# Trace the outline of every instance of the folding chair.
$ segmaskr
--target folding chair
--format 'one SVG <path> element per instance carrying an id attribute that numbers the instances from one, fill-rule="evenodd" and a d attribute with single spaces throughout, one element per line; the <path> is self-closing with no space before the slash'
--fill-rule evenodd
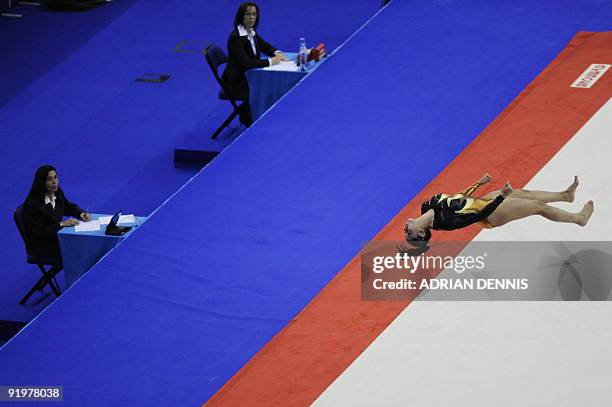
<path id="1" fill-rule="evenodd" d="M 19 303 L 20 305 L 24 305 L 29 298 L 33 295 L 35 291 L 41 291 L 45 285 L 49 285 L 54 294 L 58 297 L 62 294 L 61 293 L 59 286 L 55 277 L 57 273 L 63 269 L 62 264 L 60 259 L 46 258 L 32 255 L 29 251 L 29 240 L 24 215 L 24 210 L 23 206 L 19 206 L 14 213 L 14 221 L 25 244 L 28 264 L 36 264 L 43 275 L 22 299 Z M 45 266 L 50 266 L 50 268 L 46 270 Z"/>
<path id="2" fill-rule="evenodd" d="M 229 60 L 224 51 L 219 47 L 214 44 L 210 44 L 205 50 L 205 57 L 212 72 L 221 89 L 218 96 L 222 100 L 227 100 L 233 105 L 233 110 L 231 114 L 213 134 L 210 139 L 216 139 L 220 132 L 231 123 L 234 118 L 239 114 L 242 105 L 238 105 L 237 101 L 241 101 L 244 102 L 244 99 L 238 99 L 233 97 L 226 87 L 218 73 L 219 66 L 226 64 Z M 247 122 L 242 124 L 244 124 L 248 126 Z"/>

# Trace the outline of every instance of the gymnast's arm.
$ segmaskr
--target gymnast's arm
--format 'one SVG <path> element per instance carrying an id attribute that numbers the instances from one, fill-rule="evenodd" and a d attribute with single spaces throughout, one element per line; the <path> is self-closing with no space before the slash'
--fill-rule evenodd
<path id="1" fill-rule="evenodd" d="M 442 225 L 439 225 L 439 229 L 448 230 L 453 230 L 465 227 L 477 222 L 484 220 L 493 213 L 504 200 L 507 197 L 513 192 L 512 187 L 509 182 L 506 182 L 499 195 L 485 206 L 479 213 L 456 215 L 448 217 L 443 223 Z"/>
<path id="2" fill-rule="evenodd" d="M 504 200 L 504 195 L 499 195 L 489 203 L 478 213 L 456 215 L 448 217 L 439 228 L 445 230 L 454 230 L 466 227 L 474 223 L 484 220 L 493 213 Z"/>
<path id="3" fill-rule="evenodd" d="M 485 173 L 480 179 L 480 180 L 461 191 L 456 194 L 461 194 L 466 196 L 470 196 L 481 186 L 491 181 L 492 177 L 487 173 Z"/>

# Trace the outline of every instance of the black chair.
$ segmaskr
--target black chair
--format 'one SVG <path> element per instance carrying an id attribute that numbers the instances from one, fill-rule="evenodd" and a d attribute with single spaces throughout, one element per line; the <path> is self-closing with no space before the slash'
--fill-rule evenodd
<path id="1" fill-rule="evenodd" d="M 230 124 L 234 118 L 240 114 L 242 105 L 238 105 L 238 101 L 245 102 L 245 100 L 234 98 L 228 91 L 219 74 L 219 67 L 224 64 L 228 63 L 229 59 L 223 50 L 214 44 L 210 44 L 205 50 L 205 57 L 212 72 L 221 89 L 218 96 L 222 100 L 227 100 L 233 105 L 233 110 L 231 114 L 213 134 L 210 138 L 216 139 L 220 132 Z M 248 127 L 251 123 L 242 123 Z"/>
<path id="2" fill-rule="evenodd" d="M 24 210 L 23 206 L 19 206 L 14 213 L 14 221 L 25 244 L 27 256 L 27 263 L 37 265 L 42 274 L 42 276 L 27 294 L 22 299 L 19 303 L 20 305 L 24 305 L 29 298 L 37 291 L 41 291 L 48 284 L 54 294 L 58 297 L 61 295 L 60 289 L 55 277 L 57 273 L 63 269 L 61 259 L 45 258 L 32 255 L 29 251 L 29 239 L 26 225 L 24 217 Z M 50 266 L 50 268 L 46 270 L 45 266 Z"/>

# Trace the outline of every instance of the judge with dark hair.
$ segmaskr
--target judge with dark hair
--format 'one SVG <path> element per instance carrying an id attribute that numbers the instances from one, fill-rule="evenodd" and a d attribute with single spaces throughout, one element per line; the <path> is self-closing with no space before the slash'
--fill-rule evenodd
<path id="1" fill-rule="evenodd" d="M 57 232 L 64 227 L 73 226 L 79 223 L 77 219 L 71 218 L 64 221 L 63 216 L 72 216 L 84 221 L 91 220 L 90 214 L 68 200 L 59 185 L 59 179 L 56 169 L 50 165 L 44 165 L 37 169 L 29 192 L 24 202 L 24 215 L 29 241 L 28 252 L 35 256 L 61 260 Z"/>
<path id="2" fill-rule="evenodd" d="M 241 122 L 248 127 L 253 121 L 248 101 L 249 97 L 249 88 L 245 73 L 248 69 L 267 67 L 289 59 L 279 50 L 267 42 L 255 32 L 260 20 L 260 14 L 258 4 L 251 2 L 246 2 L 239 6 L 233 23 L 234 28 L 229 37 L 227 44 L 229 61 L 222 76 L 225 85 L 233 98 L 246 101 L 241 105 L 240 118 Z M 270 57 L 266 59 L 261 59 L 262 53 Z"/>

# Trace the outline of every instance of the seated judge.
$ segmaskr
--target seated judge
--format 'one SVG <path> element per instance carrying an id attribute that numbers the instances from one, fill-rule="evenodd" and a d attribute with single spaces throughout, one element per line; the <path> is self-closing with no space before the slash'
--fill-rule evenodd
<path id="1" fill-rule="evenodd" d="M 29 253 L 35 256 L 56 259 L 61 262 L 61 257 L 57 232 L 64 227 L 73 226 L 79 223 L 75 218 L 85 221 L 91 221 L 90 214 L 68 200 L 59 185 L 59 179 L 56 169 L 48 164 L 37 169 L 32 185 L 24 204 L 24 216 L 30 244 L 28 248 Z M 73 216 L 74 217 L 63 221 L 63 216 Z"/>
<path id="2" fill-rule="evenodd" d="M 267 67 L 288 59 L 280 50 L 268 43 L 254 31 L 258 27 L 260 14 L 258 4 L 251 2 L 240 4 L 234 20 L 234 29 L 230 35 L 227 44 L 229 61 L 223 74 L 222 78 L 228 90 L 235 99 L 247 100 L 241 105 L 240 118 L 241 122 L 248 127 L 253 122 L 248 102 L 249 94 L 249 88 L 245 73 L 248 69 Z M 262 53 L 270 57 L 266 59 L 261 59 Z"/>

